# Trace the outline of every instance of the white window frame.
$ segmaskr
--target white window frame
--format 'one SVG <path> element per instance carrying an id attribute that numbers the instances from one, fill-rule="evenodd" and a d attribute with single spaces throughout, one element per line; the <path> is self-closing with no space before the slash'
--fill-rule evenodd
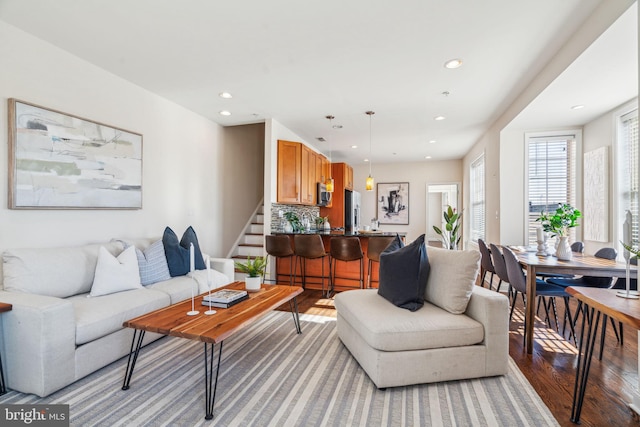
<path id="1" fill-rule="evenodd" d="M 613 235 L 616 236 L 613 240 L 613 246 L 618 249 L 619 257 L 622 260 L 623 248 L 620 242 L 623 238 L 623 226 L 627 208 L 622 194 L 625 189 L 621 186 L 621 181 L 626 178 L 623 174 L 624 168 L 621 163 L 622 163 L 621 157 L 627 154 L 621 151 L 622 125 L 622 121 L 623 117 L 635 111 L 638 115 L 638 103 L 637 99 L 625 105 L 613 114 L 615 135 L 612 149 L 614 154 L 614 158 L 613 162 L 615 173 L 611 174 L 613 179 L 613 192 L 616 202 L 612 203 L 613 207 L 613 218 L 616 218 L 613 222 Z M 634 222 L 638 222 L 640 218 L 634 217 Z M 640 244 L 636 240 L 634 244 Z"/>
<path id="2" fill-rule="evenodd" d="M 524 156 L 525 160 L 524 169 L 524 205 L 523 210 L 524 214 L 523 221 L 523 233 L 522 238 L 526 245 L 534 245 L 537 243 L 529 241 L 530 234 L 529 231 L 529 143 L 531 139 L 544 138 L 554 138 L 572 136 L 575 140 L 574 178 L 574 195 L 573 199 L 570 203 L 577 209 L 582 210 L 582 129 L 567 129 L 565 130 L 560 130 L 536 132 L 525 132 L 524 137 Z M 582 240 L 582 233 L 579 227 L 571 229 L 570 241 Z"/>
<path id="3" fill-rule="evenodd" d="M 470 189 L 470 198 L 469 221 L 470 241 L 475 242 L 479 239 L 487 240 L 486 239 L 486 166 L 485 156 L 484 152 L 471 162 L 469 167 L 470 173 L 469 177 Z M 476 204 L 480 204 L 481 208 L 477 213 L 483 217 L 480 220 L 480 224 L 484 224 L 480 230 L 474 230 L 475 217 L 473 213 L 477 210 L 474 209 Z M 475 175 L 475 170 L 480 164 L 482 168 L 481 175 L 481 188 L 478 189 Z M 476 201 L 475 197 L 478 192 L 482 193 L 481 201 Z"/>

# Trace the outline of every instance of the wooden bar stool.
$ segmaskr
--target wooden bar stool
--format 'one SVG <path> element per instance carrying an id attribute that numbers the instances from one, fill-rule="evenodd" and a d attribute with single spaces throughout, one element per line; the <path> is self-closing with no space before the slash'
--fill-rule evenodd
<path id="1" fill-rule="evenodd" d="M 374 261 L 379 263 L 380 259 L 380 254 L 394 241 L 395 237 L 391 236 L 379 237 L 370 237 L 368 243 L 367 255 L 368 261 L 367 287 L 371 289 L 372 277 L 372 267 Z"/>
<path id="2" fill-rule="evenodd" d="M 360 270 L 359 279 L 355 279 L 347 277 L 337 277 L 346 280 L 359 280 L 359 288 L 363 288 L 364 282 L 364 261 L 363 263 L 364 255 L 361 246 L 359 237 L 332 237 L 330 240 L 330 255 L 329 259 L 330 277 L 330 287 L 326 297 L 329 297 L 333 293 L 336 276 L 335 275 L 336 261 L 340 261 L 347 262 L 359 260 L 360 266 Z"/>
<path id="3" fill-rule="evenodd" d="M 324 295 L 324 284 L 325 278 L 323 258 L 327 256 L 321 236 L 317 234 L 294 234 L 294 252 L 296 256 L 296 260 L 294 270 L 294 283 L 297 276 L 298 259 L 300 262 L 302 277 L 302 286 L 304 290 L 306 287 L 307 277 L 312 277 L 316 278 L 319 276 L 306 276 L 306 261 L 309 259 L 321 259 L 322 271 L 320 278 L 321 279 L 322 291 Z"/>
<path id="4" fill-rule="evenodd" d="M 290 287 L 293 283 L 293 270 L 294 260 L 292 257 L 295 255 L 291 245 L 291 238 L 287 235 L 267 235 L 265 238 L 265 247 L 267 254 L 275 258 L 276 260 L 275 275 L 275 279 L 265 279 L 265 281 L 272 281 L 277 283 L 278 281 L 277 259 L 290 258 L 290 267 L 289 280 Z M 287 275 L 282 273 L 279 275 Z"/>

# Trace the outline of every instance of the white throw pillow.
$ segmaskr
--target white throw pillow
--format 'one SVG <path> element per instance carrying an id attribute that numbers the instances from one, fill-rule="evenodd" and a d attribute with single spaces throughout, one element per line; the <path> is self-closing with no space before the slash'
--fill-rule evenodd
<path id="1" fill-rule="evenodd" d="M 134 246 L 130 246 L 121 253 L 117 258 L 112 255 L 103 247 L 100 248 L 92 287 L 89 296 L 99 296 L 129 290 L 143 288 L 140 282 L 140 278 L 137 258 Z"/>
<path id="2" fill-rule="evenodd" d="M 480 253 L 475 250 L 452 250 L 428 247 L 427 251 L 430 265 L 430 271 L 426 287 L 425 300 L 453 314 L 461 314 L 465 312 L 474 287 L 480 264 Z"/>

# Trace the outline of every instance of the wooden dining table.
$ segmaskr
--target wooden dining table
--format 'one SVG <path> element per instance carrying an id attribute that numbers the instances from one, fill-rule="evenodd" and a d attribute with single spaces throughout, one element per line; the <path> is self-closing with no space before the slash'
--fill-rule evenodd
<path id="1" fill-rule="evenodd" d="M 581 412 L 584 400 L 594 346 L 601 314 L 637 329 L 640 343 L 640 300 L 618 297 L 618 291 L 610 289 L 603 289 L 584 287 L 568 287 L 567 292 L 583 303 L 584 311 L 589 314 L 584 316 L 576 372 L 571 418 L 572 422 L 579 424 Z M 631 400 L 629 407 L 640 415 L 640 396 L 638 392 L 640 388 L 640 383 L 639 387 L 631 391 Z M 640 373 L 640 357 L 637 364 Z M 605 316 L 602 326 L 604 329 Z"/>
<path id="2" fill-rule="evenodd" d="M 543 272 L 604 277 L 611 277 L 626 278 L 626 264 L 618 261 L 599 258 L 581 253 L 572 253 L 572 259 L 567 261 L 559 260 L 553 255 L 543 256 L 537 255 L 535 251 L 531 251 L 526 248 L 518 247 L 510 247 L 516 255 L 519 262 L 526 271 L 527 279 L 527 286 L 526 295 L 527 301 L 534 302 L 536 295 L 536 275 Z M 533 334 L 536 304 L 528 303 L 525 310 L 525 346 L 527 354 L 533 354 Z M 630 278 L 637 278 L 637 267 L 632 265 L 630 271 Z"/>

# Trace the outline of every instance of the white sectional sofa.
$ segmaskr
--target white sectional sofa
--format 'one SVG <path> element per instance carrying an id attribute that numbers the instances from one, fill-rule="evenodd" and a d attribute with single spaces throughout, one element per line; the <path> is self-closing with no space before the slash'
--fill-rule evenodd
<path id="1" fill-rule="evenodd" d="M 206 270 L 197 270 L 193 278 L 185 276 L 176 277 L 140 288 L 94 297 L 88 297 L 94 277 L 99 248 L 104 246 L 114 257 L 124 250 L 123 243 L 118 240 L 106 243 L 74 247 L 7 250 L 3 255 L 3 288 L 0 292 L 0 301 L 14 305 L 12 310 L 1 315 L 3 347 L 2 359 L 5 366 L 5 378 L 8 388 L 22 392 L 46 396 L 128 354 L 134 330 L 122 328 L 124 321 L 191 297 L 192 292 L 197 293 L 206 291 Z M 233 260 L 212 258 L 211 267 L 214 271 L 212 288 L 223 286 L 232 281 L 234 273 Z M 157 239 L 145 239 L 132 242 L 137 247 L 143 249 Z M 162 336 L 148 333 L 145 337 L 145 344 Z"/>
<path id="2" fill-rule="evenodd" d="M 428 247 L 427 251 L 431 269 L 427 282 L 424 306 L 413 312 L 396 306 L 378 294 L 376 289 L 354 290 L 340 293 L 335 297 L 338 336 L 378 388 L 501 375 L 507 373 L 508 351 L 508 301 L 506 296 L 474 285 L 478 270 L 480 257 L 478 251 L 453 251 Z"/>

